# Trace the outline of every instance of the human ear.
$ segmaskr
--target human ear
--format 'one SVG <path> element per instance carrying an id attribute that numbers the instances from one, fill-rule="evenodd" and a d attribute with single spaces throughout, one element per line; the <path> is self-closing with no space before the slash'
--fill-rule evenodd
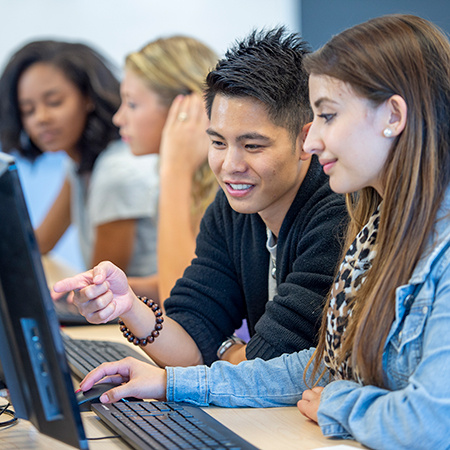
<path id="1" fill-rule="evenodd" d="M 304 148 L 304 143 L 308 134 L 310 128 L 313 122 L 309 122 L 303 126 L 300 134 L 298 139 L 300 146 L 301 144 L 300 155 L 300 159 L 304 161 L 308 160 L 312 155 L 311 154 L 304 151 L 303 146 Z"/>
<path id="2" fill-rule="evenodd" d="M 399 135 L 404 129 L 406 125 L 407 115 L 407 105 L 404 99 L 399 95 L 395 94 L 388 99 L 385 103 L 386 110 L 388 117 L 385 129 L 384 127 L 383 133 L 385 137 L 395 137 Z"/>

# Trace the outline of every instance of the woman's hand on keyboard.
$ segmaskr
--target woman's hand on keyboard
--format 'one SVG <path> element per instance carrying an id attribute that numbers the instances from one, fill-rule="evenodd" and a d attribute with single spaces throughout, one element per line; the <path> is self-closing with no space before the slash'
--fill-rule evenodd
<path id="1" fill-rule="evenodd" d="M 104 363 L 89 373 L 80 384 L 80 388 L 84 391 L 89 390 L 96 382 L 106 382 L 119 384 L 118 386 L 104 393 L 100 398 L 101 403 L 109 403 L 116 402 L 123 398 L 132 397 L 143 399 L 150 399 L 165 400 L 166 390 L 166 371 L 149 363 L 143 362 L 131 357 L 128 357 L 116 362 Z"/>
<path id="2" fill-rule="evenodd" d="M 127 278 L 124 272 L 109 261 L 104 261 L 90 270 L 72 277 L 61 280 L 54 285 L 53 290 L 56 294 L 73 291 L 74 293 L 72 300 L 82 315 L 91 323 L 105 323 L 115 319 L 130 310 L 134 301 L 138 301 L 128 284 Z"/>

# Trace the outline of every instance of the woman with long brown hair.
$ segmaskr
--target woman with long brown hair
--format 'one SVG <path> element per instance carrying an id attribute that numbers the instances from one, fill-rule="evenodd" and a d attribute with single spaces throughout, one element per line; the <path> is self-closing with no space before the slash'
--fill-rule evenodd
<path id="1" fill-rule="evenodd" d="M 101 379 L 125 383 L 103 394 L 102 401 L 109 402 L 128 396 L 154 397 L 188 401 L 201 405 L 270 407 L 297 403 L 300 411 L 319 425 L 326 436 L 353 438 L 372 448 L 447 448 L 449 444 L 450 414 L 450 387 L 447 374 L 450 368 L 450 208 L 450 44 L 444 34 L 426 20 L 411 15 L 393 15 L 376 18 L 347 30 L 336 36 L 320 50 L 305 59 L 310 77 L 310 97 L 314 118 L 304 145 L 306 152 L 317 154 L 334 192 L 348 193 L 348 208 L 352 218 L 347 232 L 347 246 L 325 309 L 318 347 L 266 361 L 258 359 L 234 366 L 220 361 L 210 366 L 159 369 L 131 359 L 100 366 L 82 382 L 85 391 Z"/>

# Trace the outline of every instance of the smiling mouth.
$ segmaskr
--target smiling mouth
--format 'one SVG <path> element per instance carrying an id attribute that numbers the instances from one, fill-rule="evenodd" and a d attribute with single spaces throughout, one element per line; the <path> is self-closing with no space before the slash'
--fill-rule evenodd
<path id="1" fill-rule="evenodd" d="M 46 143 L 53 141 L 54 139 L 58 137 L 58 132 L 57 132 L 53 130 L 49 130 L 49 131 L 42 132 L 38 137 L 41 142 Z"/>
<path id="2" fill-rule="evenodd" d="M 227 191 L 229 195 L 235 198 L 241 198 L 245 197 L 252 191 L 255 186 L 253 184 L 239 183 L 235 183 L 225 182 L 226 191 Z"/>
<path id="3" fill-rule="evenodd" d="M 335 159 L 333 160 L 319 161 L 319 162 L 322 166 L 324 173 L 327 174 L 335 164 L 338 161 Z"/>
<path id="4" fill-rule="evenodd" d="M 232 187 L 233 190 L 246 190 L 252 187 L 252 185 L 250 184 L 243 184 L 227 183 L 228 185 Z"/>

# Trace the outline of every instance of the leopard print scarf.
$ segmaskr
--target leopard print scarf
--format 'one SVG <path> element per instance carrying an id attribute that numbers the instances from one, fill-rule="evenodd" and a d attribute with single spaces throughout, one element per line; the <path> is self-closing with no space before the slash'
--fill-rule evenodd
<path id="1" fill-rule="evenodd" d="M 349 361 L 351 355 L 347 355 L 339 366 L 337 362 L 342 343 L 341 339 L 352 313 L 353 301 L 356 293 L 366 279 L 366 272 L 371 266 L 376 253 L 375 244 L 379 225 L 380 211 L 379 207 L 356 237 L 345 256 L 337 274 L 331 293 L 331 297 L 327 313 L 327 325 L 324 361 L 333 377 L 340 379 L 353 379 L 358 374 L 353 374 Z"/>

